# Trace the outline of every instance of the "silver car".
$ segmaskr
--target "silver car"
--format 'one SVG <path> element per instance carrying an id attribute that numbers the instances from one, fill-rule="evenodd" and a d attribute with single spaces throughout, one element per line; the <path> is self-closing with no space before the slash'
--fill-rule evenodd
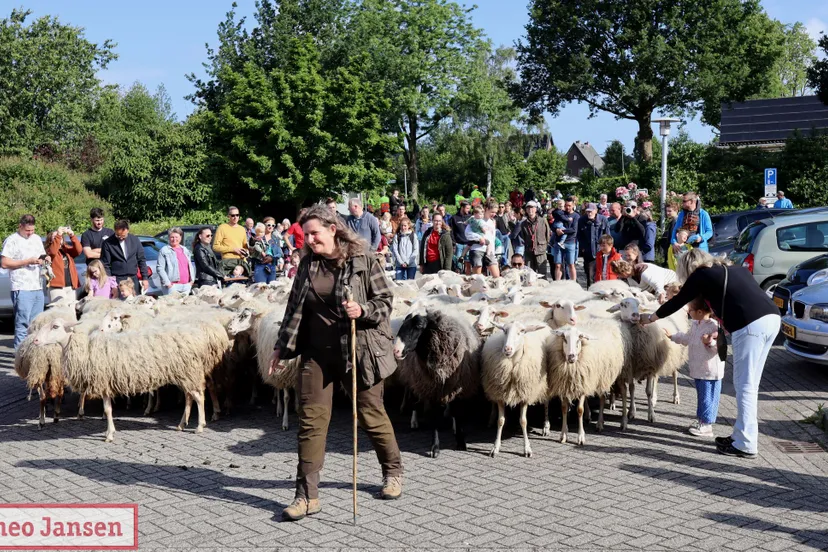
<path id="1" fill-rule="evenodd" d="M 781 215 L 754 222 L 742 231 L 733 250 L 729 257 L 733 263 L 748 268 L 761 288 L 770 294 L 775 286 L 784 279 L 792 267 L 811 258 L 828 252 L 828 210 L 821 208 Z"/>
<path id="2" fill-rule="evenodd" d="M 152 237 L 146 236 L 138 236 L 142 243 L 147 264 L 150 274 L 150 285 L 146 293 L 155 296 L 162 294 L 161 283 L 156 271 L 159 250 L 166 244 Z M 13 307 L 11 299 L 10 281 L 8 271 L 0 269 L 0 318 L 13 318 Z M 75 262 L 81 288 L 85 284 L 86 266 L 86 256 L 82 254 L 75 258 Z M 48 290 L 44 284 L 45 305 L 49 303 Z"/>
<path id="3" fill-rule="evenodd" d="M 794 293 L 791 299 L 788 312 L 782 319 L 782 331 L 786 338 L 785 346 L 787 351 L 796 356 L 815 363 L 828 365 L 828 283 L 823 283 L 818 285 L 810 286 Z"/>

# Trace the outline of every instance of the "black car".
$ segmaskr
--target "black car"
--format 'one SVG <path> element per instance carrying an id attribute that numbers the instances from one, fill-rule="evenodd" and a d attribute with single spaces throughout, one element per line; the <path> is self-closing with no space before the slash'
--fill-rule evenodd
<path id="1" fill-rule="evenodd" d="M 727 256 L 732 251 L 740 233 L 751 223 L 760 220 L 773 217 L 779 214 L 792 211 L 791 210 L 767 208 L 742 211 L 737 211 L 715 215 L 711 215 L 711 221 L 713 225 L 714 234 L 708 245 L 710 254 Z"/>
<path id="2" fill-rule="evenodd" d="M 180 227 L 184 233 L 184 238 L 181 244 L 192 251 L 193 241 L 200 230 L 205 227 L 209 227 L 214 235 L 217 227 L 216 225 L 208 224 L 203 225 L 189 225 Z M 160 240 L 168 244 L 169 242 L 168 235 L 170 231 L 165 231 L 155 235 L 155 238 Z"/>
<path id="3" fill-rule="evenodd" d="M 780 282 L 775 288 L 773 294 L 773 301 L 779 307 L 780 311 L 783 315 L 787 313 L 790 299 L 794 293 L 808 286 L 828 280 L 828 254 L 823 254 L 815 257 L 793 267 L 788 273 L 785 279 Z M 813 276 L 813 281 L 809 281 Z M 822 273 L 817 275 L 818 271 Z"/>

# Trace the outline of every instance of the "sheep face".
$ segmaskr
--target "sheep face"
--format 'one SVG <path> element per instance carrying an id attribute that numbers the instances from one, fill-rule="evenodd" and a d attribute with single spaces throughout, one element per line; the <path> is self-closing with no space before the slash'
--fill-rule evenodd
<path id="1" fill-rule="evenodd" d="M 505 332 L 506 336 L 502 349 L 502 353 L 506 358 L 510 358 L 514 356 L 516 352 L 523 349 L 524 341 L 526 334 L 534 331 L 538 331 L 549 327 L 544 324 L 524 324 L 520 322 L 514 322 L 509 324 L 503 325 L 497 324 L 499 328 Z"/>
<path id="2" fill-rule="evenodd" d="M 423 312 L 408 314 L 400 328 L 394 343 L 394 355 L 397 360 L 403 360 L 411 351 L 415 349 L 423 333 L 427 326 L 427 315 Z"/>
<path id="3" fill-rule="evenodd" d="M 637 298 L 627 298 L 609 308 L 608 312 L 620 312 L 621 319 L 627 322 L 634 323 L 638 323 L 640 320 L 640 304 Z"/>
<path id="4" fill-rule="evenodd" d="M 463 297 L 463 293 L 460 284 L 454 284 L 447 287 L 447 295 L 452 297 L 459 298 Z"/>
<path id="5" fill-rule="evenodd" d="M 524 268 L 521 272 L 521 281 L 524 286 L 531 287 L 537 284 L 538 278 L 538 274 L 533 270 L 528 268 Z"/>
<path id="6" fill-rule="evenodd" d="M 227 308 L 234 308 L 246 301 L 253 300 L 254 296 L 244 288 L 232 292 L 233 293 L 226 297 L 222 297 L 219 301 L 219 306 Z"/>
<path id="7" fill-rule="evenodd" d="M 569 364 L 573 364 L 578 361 L 584 342 L 593 338 L 589 335 L 585 334 L 572 325 L 555 331 L 555 334 L 561 337 L 561 344 L 564 355 Z"/>
<path id="8" fill-rule="evenodd" d="M 105 333 L 119 333 L 123 331 L 123 320 L 130 317 L 130 314 L 119 309 L 115 309 L 107 313 L 101 321 L 99 331 Z"/>
<path id="9" fill-rule="evenodd" d="M 227 331 L 229 336 L 233 337 L 251 328 L 255 320 L 260 314 L 253 309 L 249 308 L 244 308 L 241 312 L 237 313 L 227 324 Z"/>
<path id="10" fill-rule="evenodd" d="M 473 275 L 469 283 L 469 287 L 470 295 L 476 293 L 483 293 L 490 290 L 490 287 L 486 280 L 484 276 L 480 275 Z"/>
<path id="11" fill-rule="evenodd" d="M 73 331 L 74 327 L 79 322 L 68 322 L 59 318 L 54 320 L 51 324 L 42 327 L 35 335 L 33 342 L 34 345 L 40 346 L 54 344 L 59 344 L 63 346 L 67 345 L 70 336 Z"/>
<path id="12" fill-rule="evenodd" d="M 574 325 L 578 322 L 576 312 L 586 308 L 582 305 L 575 305 L 571 300 L 565 299 L 558 299 L 555 303 L 551 304 L 547 302 L 541 302 L 540 304 L 545 307 L 552 310 L 551 318 L 553 327 L 559 328 L 568 325 Z"/>
<path id="13" fill-rule="evenodd" d="M 488 305 L 484 305 L 480 310 L 472 309 L 468 309 L 467 312 L 477 318 L 473 325 L 474 328 L 480 336 L 485 336 L 490 334 L 494 327 L 495 322 L 500 318 L 508 317 L 508 313 L 504 311 L 495 311 Z"/>

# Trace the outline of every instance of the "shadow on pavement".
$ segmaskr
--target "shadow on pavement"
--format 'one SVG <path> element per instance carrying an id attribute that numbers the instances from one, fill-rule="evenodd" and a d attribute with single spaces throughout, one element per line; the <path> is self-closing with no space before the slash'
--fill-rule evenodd
<path id="1" fill-rule="evenodd" d="M 828 531 L 824 530 L 804 530 L 773 524 L 763 520 L 746 516 L 733 514 L 705 513 L 704 517 L 713 521 L 740 528 L 753 529 L 752 525 L 758 530 L 765 532 L 771 532 L 780 533 L 793 536 L 803 544 L 814 548 L 818 550 L 825 550 L 828 545 Z"/>

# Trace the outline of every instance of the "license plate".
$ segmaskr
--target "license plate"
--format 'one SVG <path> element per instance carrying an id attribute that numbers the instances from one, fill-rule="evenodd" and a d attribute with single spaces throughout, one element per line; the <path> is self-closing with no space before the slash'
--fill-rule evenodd
<path id="1" fill-rule="evenodd" d="M 785 300 L 779 297 L 775 297 L 774 296 L 773 301 L 778 308 L 783 309 L 785 305 Z"/>
<path id="2" fill-rule="evenodd" d="M 796 339 L 796 328 L 790 324 L 784 323 L 782 325 L 782 331 L 785 336 L 792 339 Z"/>

